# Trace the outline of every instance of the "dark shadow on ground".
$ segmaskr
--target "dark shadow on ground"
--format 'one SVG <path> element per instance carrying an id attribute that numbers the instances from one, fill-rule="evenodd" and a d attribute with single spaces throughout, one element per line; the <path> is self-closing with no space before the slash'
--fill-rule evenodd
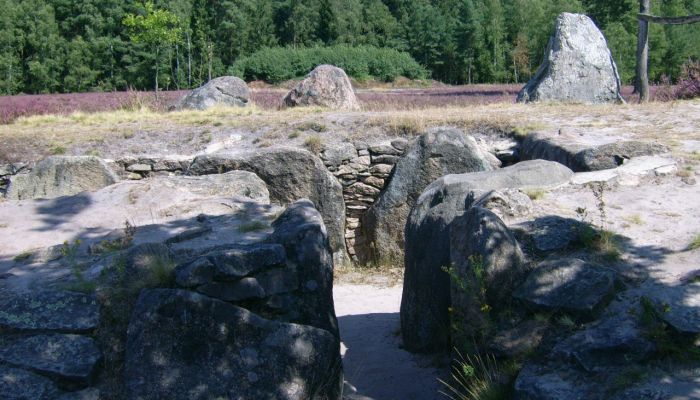
<path id="1" fill-rule="evenodd" d="M 446 361 L 444 355 L 414 355 L 402 349 L 399 331 L 399 313 L 376 313 L 368 314 L 342 316 L 338 318 L 341 339 L 347 349 L 343 359 L 345 379 L 348 384 L 357 389 L 358 399 L 369 398 L 375 400 L 432 400 L 445 398 L 438 393 L 441 388 L 438 377 L 444 379 L 446 374 Z"/>

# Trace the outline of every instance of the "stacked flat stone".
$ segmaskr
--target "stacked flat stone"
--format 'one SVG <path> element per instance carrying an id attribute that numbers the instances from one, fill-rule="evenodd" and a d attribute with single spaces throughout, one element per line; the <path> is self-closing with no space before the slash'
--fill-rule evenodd
<path id="1" fill-rule="evenodd" d="M 364 142 L 346 143 L 327 148 L 321 155 L 325 165 L 343 186 L 343 194 L 346 206 L 346 227 L 345 236 L 348 253 L 356 262 L 358 252 L 364 251 L 368 244 L 361 233 L 361 216 L 372 206 L 387 183 L 397 161 L 404 154 L 409 142 L 401 137 L 391 141 L 369 144 Z"/>

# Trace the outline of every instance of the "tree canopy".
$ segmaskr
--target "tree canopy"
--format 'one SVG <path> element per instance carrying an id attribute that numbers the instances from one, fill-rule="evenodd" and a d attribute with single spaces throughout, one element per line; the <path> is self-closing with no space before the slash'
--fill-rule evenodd
<path id="1" fill-rule="evenodd" d="M 104 90 L 144 89 L 153 87 L 156 77 L 165 89 L 196 87 L 212 77 L 225 74 L 237 61 L 262 49 L 274 47 L 311 48 L 340 45 L 386 47 L 408 53 L 430 72 L 430 77 L 448 83 L 526 82 L 538 67 L 557 15 L 564 11 L 588 13 L 605 33 L 624 82 L 634 81 L 638 0 L 154 0 L 152 4 L 131 0 L 0 0 L 0 94 L 66 92 Z M 663 25 L 651 24 L 649 77 L 656 82 L 665 74 L 675 80 L 688 59 L 700 60 L 700 25 Z M 700 14 L 700 0 L 652 0 L 651 14 L 672 17 Z M 148 15 L 173 16 L 148 26 Z"/>

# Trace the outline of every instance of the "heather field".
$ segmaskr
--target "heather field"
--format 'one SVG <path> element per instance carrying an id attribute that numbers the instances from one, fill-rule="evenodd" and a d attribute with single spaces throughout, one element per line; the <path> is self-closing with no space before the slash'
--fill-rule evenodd
<path id="1" fill-rule="evenodd" d="M 51 114 L 68 115 L 77 112 L 88 113 L 119 110 L 131 111 L 146 108 L 158 112 L 164 111 L 187 91 L 167 91 L 159 92 L 157 100 L 152 92 L 125 91 L 122 92 L 0 96 L 0 123 L 5 124 L 10 123 L 20 117 Z M 522 85 L 486 85 L 440 86 L 424 88 L 383 88 L 357 89 L 358 98 L 366 111 L 406 110 L 442 107 L 458 107 L 499 103 L 513 103 Z M 287 89 L 266 87 L 252 89 L 252 99 L 257 108 L 264 110 L 277 109 Z M 632 98 L 632 87 L 623 87 L 623 95 L 628 99 Z"/>

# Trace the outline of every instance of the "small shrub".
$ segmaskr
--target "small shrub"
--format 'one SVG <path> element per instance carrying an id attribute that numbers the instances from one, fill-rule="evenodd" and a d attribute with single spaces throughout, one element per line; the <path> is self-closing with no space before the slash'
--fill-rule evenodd
<path id="1" fill-rule="evenodd" d="M 317 155 L 321 153 L 323 149 L 323 141 L 321 137 L 317 136 L 311 136 L 306 139 L 304 143 L 305 146 L 308 150 Z"/>
<path id="2" fill-rule="evenodd" d="M 300 136 L 300 132 L 298 130 L 296 130 L 292 132 L 288 135 L 289 140 L 290 139 L 294 139 Z"/>
<path id="3" fill-rule="evenodd" d="M 700 97 L 700 60 L 688 60 L 688 62 L 683 65 L 675 93 L 676 98 L 683 99 L 688 99 Z"/>

